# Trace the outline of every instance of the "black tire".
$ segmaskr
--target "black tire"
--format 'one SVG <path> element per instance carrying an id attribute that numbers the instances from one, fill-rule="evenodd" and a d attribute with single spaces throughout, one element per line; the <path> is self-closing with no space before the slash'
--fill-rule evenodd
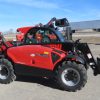
<path id="1" fill-rule="evenodd" d="M 6 84 L 10 83 L 16 79 L 16 77 L 14 73 L 13 66 L 10 61 L 9 61 L 6 59 L 0 59 L 0 83 L 5 84 Z"/>
<path id="2" fill-rule="evenodd" d="M 81 90 L 85 85 L 87 81 L 87 72 L 84 66 L 85 65 L 74 63 L 76 62 L 74 62 L 69 61 L 65 63 L 58 67 L 58 69 L 56 71 L 57 79 L 58 83 L 62 89 L 67 91 L 74 92 L 78 90 Z M 66 75 L 66 79 L 65 77 Z"/>

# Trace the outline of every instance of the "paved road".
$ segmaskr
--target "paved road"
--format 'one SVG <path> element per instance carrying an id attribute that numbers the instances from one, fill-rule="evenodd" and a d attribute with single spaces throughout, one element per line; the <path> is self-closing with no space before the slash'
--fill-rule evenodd
<path id="1" fill-rule="evenodd" d="M 31 77 L 21 77 L 16 81 L 8 85 L 1 85 L 0 83 L 0 100 L 100 100 L 100 76 L 93 76 L 92 71 L 93 70 L 89 70 L 88 73 L 88 81 L 85 87 L 80 91 L 74 93 L 72 92 L 63 91 L 56 88 L 56 84 L 52 81 L 44 79 Z M 99 54 L 100 50 L 100 45 L 90 45 L 90 47 L 95 55 L 97 56 Z"/>

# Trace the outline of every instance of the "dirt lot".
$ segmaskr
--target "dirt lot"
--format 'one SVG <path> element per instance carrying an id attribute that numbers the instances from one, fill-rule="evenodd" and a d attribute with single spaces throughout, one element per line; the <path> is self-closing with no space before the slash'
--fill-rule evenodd
<path id="1" fill-rule="evenodd" d="M 75 92 L 70 92 L 64 91 L 57 89 L 56 85 L 53 81 L 39 78 L 29 77 L 20 77 L 14 82 L 8 85 L 1 85 L 0 83 L 0 100 L 100 100 L 100 76 L 93 76 L 91 68 L 88 72 L 88 81 L 86 85 L 81 91 Z M 100 43 L 100 37 L 95 37 L 96 38 L 95 41 L 92 41 L 94 43 L 96 43 L 96 44 L 97 45 L 90 44 L 90 47 L 95 57 L 99 55 L 100 53 L 100 45 L 97 44 L 97 43 Z M 84 41 L 91 42 L 91 41 L 91 39 L 89 36 L 88 39 L 84 38 Z M 93 40 L 94 40 L 93 36 L 92 35 Z M 75 39 L 77 38 L 79 37 L 75 37 Z M 82 36 L 81 38 L 83 38 Z M 98 40 L 96 39 L 98 38 Z"/>
<path id="2" fill-rule="evenodd" d="M 81 39 L 81 42 L 94 43 L 100 43 L 100 33 L 98 32 L 90 32 L 92 33 L 86 32 L 80 32 L 82 33 L 79 32 L 74 34 L 73 33 L 73 38 L 74 40 L 79 39 Z"/>

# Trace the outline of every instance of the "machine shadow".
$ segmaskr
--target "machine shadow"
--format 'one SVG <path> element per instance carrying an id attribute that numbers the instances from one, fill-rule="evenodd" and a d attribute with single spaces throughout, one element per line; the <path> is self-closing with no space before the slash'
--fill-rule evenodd
<path id="1" fill-rule="evenodd" d="M 55 89 L 61 90 L 58 84 L 57 85 L 57 81 L 56 83 L 54 79 L 49 79 L 40 77 L 26 76 L 17 76 L 16 82 L 17 81 L 22 82 L 35 83 L 48 87 Z"/>

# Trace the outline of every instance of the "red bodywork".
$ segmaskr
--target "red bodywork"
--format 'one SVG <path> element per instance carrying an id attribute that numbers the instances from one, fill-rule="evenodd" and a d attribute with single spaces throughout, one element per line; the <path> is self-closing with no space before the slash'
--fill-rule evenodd
<path id="1" fill-rule="evenodd" d="M 62 51 L 61 51 L 62 53 L 61 54 L 53 50 L 55 49 L 51 48 L 50 48 L 39 45 L 23 45 L 25 46 L 12 47 L 7 50 L 7 54 L 12 61 L 17 64 L 20 64 L 34 67 L 35 66 L 37 68 L 41 68 L 51 70 L 53 70 L 56 64 L 66 57 L 66 53 Z M 60 57 L 59 58 L 54 64 L 52 60 L 52 55 L 51 55 L 52 53 L 56 54 Z"/>
<path id="2" fill-rule="evenodd" d="M 32 28 L 34 27 L 32 26 L 28 27 L 25 27 L 19 28 L 18 27 L 17 32 L 20 32 L 20 34 L 18 34 L 17 33 L 16 38 L 18 41 L 22 41 L 26 33 Z"/>
<path id="3" fill-rule="evenodd" d="M 12 47 L 14 45 L 11 43 L 12 41 L 5 41 L 5 44 L 2 42 L 2 37 L 0 36 L 0 52 L 2 52 L 5 51 L 8 48 L 5 46 L 8 45 L 8 47 Z M 0 32 L 0 35 L 4 35 Z M 5 45 L 5 44 L 7 44 Z"/>
<path id="4" fill-rule="evenodd" d="M 46 44 L 44 45 L 52 48 L 60 49 L 61 51 L 62 47 L 62 44 Z"/>

